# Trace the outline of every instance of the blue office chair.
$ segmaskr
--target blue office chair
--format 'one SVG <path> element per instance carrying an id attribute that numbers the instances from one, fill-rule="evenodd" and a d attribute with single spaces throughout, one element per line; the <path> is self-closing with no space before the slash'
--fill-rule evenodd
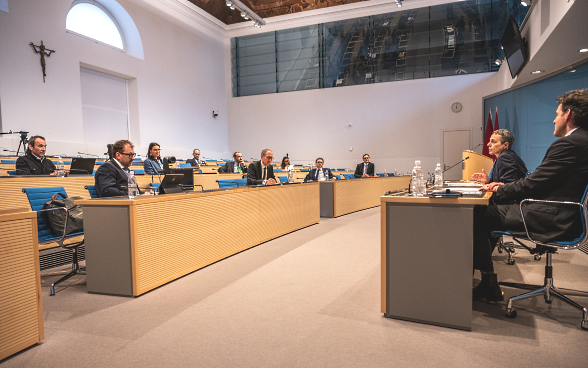
<path id="1" fill-rule="evenodd" d="M 1 163 L 4 164 L 16 164 L 16 160 L 1 160 Z"/>
<path id="2" fill-rule="evenodd" d="M 181 168 L 187 168 L 191 167 L 191 164 L 187 163 L 180 163 L 179 166 Z"/>
<path id="3" fill-rule="evenodd" d="M 145 170 L 143 169 L 135 169 L 131 170 L 134 171 L 135 175 L 145 175 Z"/>
<path id="4" fill-rule="evenodd" d="M 96 165 L 101 165 L 105 163 L 105 162 L 100 161 L 96 161 L 95 164 Z"/>
<path id="5" fill-rule="evenodd" d="M 279 168 L 274 168 L 273 171 L 275 173 L 280 173 L 283 171 Z"/>
<path id="6" fill-rule="evenodd" d="M 95 186 L 93 185 L 87 185 L 83 187 L 88 191 L 92 199 L 97 198 L 99 198 L 95 189 Z"/>
<path id="7" fill-rule="evenodd" d="M 282 183 L 288 183 L 288 179 L 287 176 L 278 176 L 278 178 L 281 184 Z"/>
<path id="8" fill-rule="evenodd" d="M 343 174 L 346 180 L 347 179 L 355 179 L 355 178 L 354 174 Z"/>
<path id="9" fill-rule="evenodd" d="M 64 241 L 75 236 L 83 235 L 83 232 L 67 234 L 67 223 L 68 216 L 66 216 L 65 224 L 63 233 L 57 237 L 52 234 L 49 224 L 44 212 L 58 210 L 69 212 L 66 208 L 43 209 L 43 205 L 50 200 L 55 193 L 62 193 L 68 195 L 63 187 L 50 187 L 48 188 L 23 188 L 22 191 L 27 195 L 32 211 L 37 211 L 38 240 L 39 244 L 44 244 L 56 242 L 63 248 L 72 251 L 72 267 L 70 272 L 52 284 L 51 287 L 50 296 L 55 295 L 55 285 L 64 281 L 77 274 L 85 274 L 79 266 L 78 257 L 78 248 L 84 244 L 84 240 L 79 241 L 67 244 L 64 244 Z"/>
<path id="10" fill-rule="evenodd" d="M 15 176 L 17 175 L 17 171 L 15 170 L 7 170 L 8 175 L 11 176 Z"/>
<path id="11" fill-rule="evenodd" d="M 300 172 L 310 172 L 310 169 L 306 168 L 302 168 L 301 170 L 300 168 Z"/>
<path id="12" fill-rule="evenodd" d="M 161 183 L 156 182 L 152 182 L 151 184 L 150 182 L 150 186 L 155 190 L 158 190 L 161 184 Z"/>
<path id="13" fill-rule="evenodd" d="M 222 180 L 218 180 L 216 181 L 218 184 L 220 189 L 221 188 L 235 188 L 239 186 L 235 179 L 224 179 Z"/>
<path id="14" fill-rule="evenodd" d="M 247 179 L 231 179 L 233 180 L 237 183 L 238 187 L 243 187 L 247 186 Z"/>
<path id="15" fill-rule="evenodd" d="M 542 295 L 546 303 L 551 303 L 553 297 L 554 297 L 571 306 L 582 311 L 583 317 L 581 324 L 581 329 L 588 330 L 588 309 L 565 296 L 566 294 L 571 295 L 588 297 L 588 292 L 558 288 L 553 285 L 552 268 L 552 256 L 559 250 L 571 250 L 588 244 L 588 208 L 587 204 L 588 194 L 588 187 L 587 187 L 580 203 L 574 202 L 551 201 L 530 199 L 524 199 L 520 204 L 520 209 L 525 229 L 525 233 L 516 233 L 505 231 L 498 231 L 492 232 L 492 236 L 510 236 L 522 247 L 527 249 L 533 254 L 546 254 L 546 263 L 544 281 L 544 286 L 505 282 L 500 282 L 500 285 L 529 290 L 533 291 L 509 298 L 506 306 L 505 315 L 510 318 L 516 318 L 517 312 L 512 306 L 513 301 L 529 298 Z M 534 239 L 529 232 L 525 218 L 525 206 L 531 202 L 542 203 L 546 206 L 552 206 L 556 204 L 574 206 L 578 206 L 580 211 L 583 232 L 575 239 L 567 241 L 553 241 L 549 243 L 544 243 Z M 518 239 L 525 239 L 534 243 L 536 248 L 529 247 Z M 544 224 L 545 227 L 549 227 L 549 224 Z"/>
<path id="16" fill-rule="evenodd" d="M 339 178 L 342 180 L 345 180 L 346 179 L 344 175 L 345 174 L 339 174 Z"/>
<path id="17" fill-rule="evenodd" d="M 385 177 L 386 176 L 385 173 L 377 173 L 376 176 L 379 177 Z"/>

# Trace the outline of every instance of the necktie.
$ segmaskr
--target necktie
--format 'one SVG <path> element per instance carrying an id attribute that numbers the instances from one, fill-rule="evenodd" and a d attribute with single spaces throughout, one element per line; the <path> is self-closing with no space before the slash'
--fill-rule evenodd
<path id="1" fill-rule="evenodd" d="M 267 167 L 264 167 L 263 175 L 262 179 L 265 180 L 266 180 Z"/>
<path id="2" fill-rule="evenodd" d="M 240 165 L 236 166 L 238 167 L 238 172 L 241 173 L 242 173 L 242 171 Z"/>

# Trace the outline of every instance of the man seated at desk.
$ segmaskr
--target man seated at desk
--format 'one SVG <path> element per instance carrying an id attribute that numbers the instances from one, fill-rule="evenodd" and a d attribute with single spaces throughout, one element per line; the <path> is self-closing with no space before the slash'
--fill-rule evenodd
<path id="1" fill-rule="evenodd" d="M 30 138 L 28 142 L 28 149 L 26 155 L 19 157 L 16 161 L 16 175 L 53 175 L 56 168 L 52 161 L 45 156 L 47 146 L 45 138 L 37 135 Z"/>
<path id="2" fill-rule="evenodd" d="M 323 158 L 320 157 L 315 160 L 316 168 L 312 169 L 305 177 L 304 182 L 330 180 L 334 178 L 334 177 L 330 170 L 326 168 L 323 168 L 324 162 Z"/>
<path id="3" fill-rule="evenodd" d="M 233 155 L 234 161 L 225 163 L 227 164 L 218 168 L 218 173 L 232 173 L 247 174 L 247 168 L 243 161 L 242 154 L 239 152 L 235 152 Z"/>
<path id="4" fill-rule="evenodd" d="M 495 182 L 486 185 L 481 189 L 494 192 L 498 203 L 510 200 L 519 201 L 526 198 L 545 200 L 580 202 L 588 183 L 588 90 L 572 90 L 557 98 L 559 104 L 554 122 L 554 136 L 559 137 L 548 149 L 542 162 L 535 171 L 525 178 L 507 184 Z M 474 267 L 482 272 L 482 280 L 473 290 L 473 300 L 500 301 L 504 300 L 493 266 L 491 251 L 490 232 L 499 230 L 526 234 L 518 204 L 493 204 L 486 207 L 475 208 L 474 217 Z M 577 206 L 556 204 L 552 205 L 540 202 L 525 205 L 525 219 L 530 234 L 536 239 L 545 243 L 555 240 L 572 240 L 582 232 L 581 216 Z"/>
<path id="5" fill-rule="evenodd" d="M 497 156 L 490 176 L 482 169 L 482 173 L 474 173 L 471 178 L 484 184 L 488 184 L 493 182 L 500 183 L 509 183 L 524 178 L 528 172 L 525 164 L 512 148 L 514 141 L 514 135 L 506 129 L 499 129 L 492 133 L 488 146 L 490 155 Z"/>
<path id="6" fill-rule="evenodd" d="M 194 149 L 193 152 L 193 158 L 191 159 L 186 160 L 186 164 L 187 163 L 191 164 L 192 167 L 195 167 L 200 168 L 201 165 L 206 165 L 206 163 L 200 161 L 200 150 L 198 149 Z"/>
<path id="7" fill-rule="evenodd" d="M 370 158 L 369 154 L 364 154 L 363 157 L 363 163 L 358 164 L 357 166 L 354 174 L 355 178 L 369 177 L 373 177 L 375 174 L 375 165 L 372 163 L 370 163 Z"/>
<path id="8" fill-rule="evenodd" d="M 269 149 L 264 149 L 261 153 L 261 160 L 251 163 L 248 168 L 247 173 L 247 185 L 272 185 L 276 184 L 276 180 L 273 172 L 273 168 L 271 164 L 273 159 L 273 152 Z"/>
<path id="9" fill-rule="evenodd" d="M 130 172 L 129 167 L 132 163 L 136 155 L 134 151 L 134 146 L 129 140 L 119 140 L 112 146 L 113 159 L 101 165 L 96 172 L 95 177 L 95 188 L 96 192 L 99 197 L 128 196 L 128 181 Z M 139 189 L 141 195 L 142 193 Z"/>

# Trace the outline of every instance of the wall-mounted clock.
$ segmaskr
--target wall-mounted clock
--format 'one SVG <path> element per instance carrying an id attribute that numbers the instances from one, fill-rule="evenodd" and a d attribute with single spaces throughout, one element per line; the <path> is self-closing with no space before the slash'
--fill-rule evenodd
<path id="1" fill-rule="evenodd" d="M 458 113 L 463 110 L 462 109 L 463 107 L 461 103 L 457 102 L 456 102 L 452 104 L 451 109 L 454 113 Z"/>

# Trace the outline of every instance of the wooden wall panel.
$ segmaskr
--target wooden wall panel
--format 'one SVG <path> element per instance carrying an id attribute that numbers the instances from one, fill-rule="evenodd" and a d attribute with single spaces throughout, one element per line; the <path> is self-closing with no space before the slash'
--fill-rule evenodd
<path id="1" fill-rule="evenodd" d="M 335 217 L 347 214 L 353 212 L 380 205 L 380 197 L 384 195 L 387 191 L 399 190 L 407 187 L 411 177 L 384 177 L 380 178 L 359 179 L 340 181 L 335 182 L 334 193 L 335 199 L 334 204 L 334 215 Z"/>
<path id="2" fill-rule="evenodd" d="M 0 215 L 0 234 L 2 234 L 2 241 L 0 245 L 0 360 L 38 342 L 44 338 L 40 289 L 40 277 L 37 244 L 36 239 L 36 218 L 33 212 L 13 215 Z"/>

